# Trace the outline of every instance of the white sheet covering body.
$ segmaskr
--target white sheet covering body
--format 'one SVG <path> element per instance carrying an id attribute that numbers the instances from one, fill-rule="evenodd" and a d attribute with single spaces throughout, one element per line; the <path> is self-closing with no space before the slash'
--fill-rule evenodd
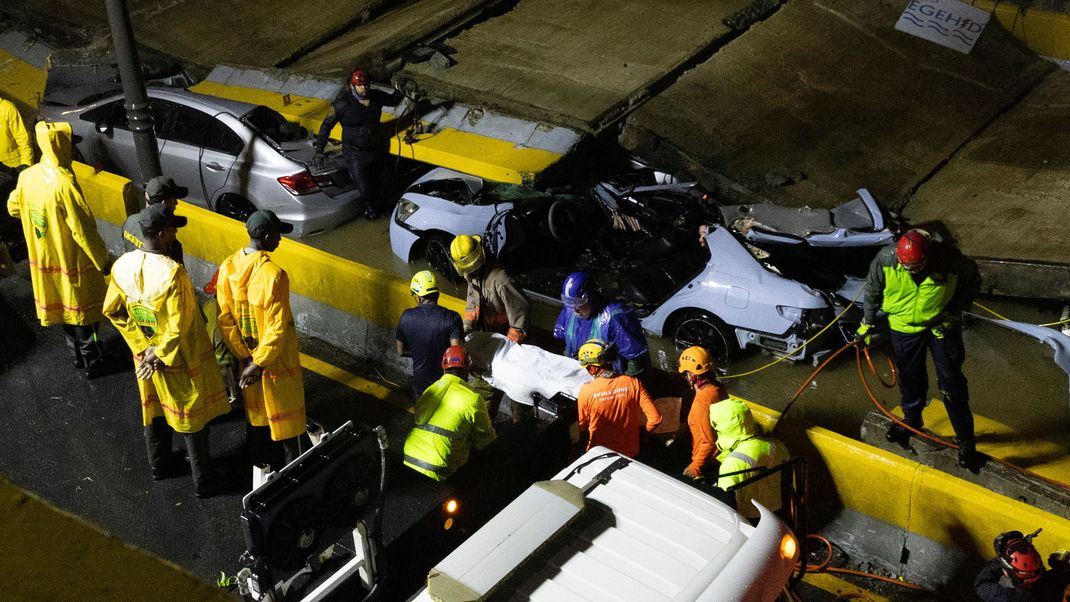
<path id="1" fill-rule="evenodd" d="M 511 399 L 522 404 L 533 405 L 532 394 L 537 392 L 548 399 L 559 392 L 576 398 L 581 386 L 592 379 L 591 375 L 579 365 L 577 360 L 553 353 L 529 344 L 519 345 L 496 333 L 474 332 L 465 345 L 473 361 L 472 371 L 484 377 L 489 384 L 505 393 Z"/>

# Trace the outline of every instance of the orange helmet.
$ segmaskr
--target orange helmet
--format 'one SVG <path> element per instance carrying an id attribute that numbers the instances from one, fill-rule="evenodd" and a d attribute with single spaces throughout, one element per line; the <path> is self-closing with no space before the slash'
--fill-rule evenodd
<path id="1" fill-rule="evenodd" d="M 368 78 L 366 72 L 363 70 L 358 68 L 353 71 L 350 78 L 350 84 L 354 86 L 361 85 L 366 85 Z"/>
<path id="2" fill-rule="evenodd" d="M 928 232 L 917 229 L 912 229 L 905 233 L 899 240 L 896 247 L 896 256 L 899 262 L 909 271 L 916 271 L 922 269 L 927 262 L 930 239 Z"/>
<path id="3" fill-rule="evenodd" d="M 446 350 L 443 356 L 441 366 L 443 370 L 452 369 L 462 369 L 467 370 L 470 365 L 470 359 L 464 347 L 460 345 L 453 345 Z"/>
<path id="4" fill-rule="evenodd" d="M 1010 531 L 999 535 L 995 540 L 994 545 L 1000 563 L 1008 577 L 1017 584 L 1028 587 L 1037 582 L 1046 570 L 1040 555 L 1032 543 L 1032 539 L 1037 533 L 1025 535 L 1018 531 Z"/>

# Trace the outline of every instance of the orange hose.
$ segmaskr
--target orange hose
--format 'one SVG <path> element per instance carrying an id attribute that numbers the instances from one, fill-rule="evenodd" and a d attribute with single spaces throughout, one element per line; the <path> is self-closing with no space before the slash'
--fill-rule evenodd
<path id="1" fill-rule="evenodd" d="M 916 591 L 927 591 L 922 586 L 912 583 L 884 576 L 866 572 L 829 566 L 833 558 L 833 547 L 830 541 L 826 538 L 820 535 L 814 534 L 808 534 L 806 538 L 817 540 L 825 545 L 827 552 L 825 560 L 817 565 L 806 564 L 806 571 L 816 573 L 825 572 L 845 574 L 864 577 L 878 580 L 893 584 Z"/>

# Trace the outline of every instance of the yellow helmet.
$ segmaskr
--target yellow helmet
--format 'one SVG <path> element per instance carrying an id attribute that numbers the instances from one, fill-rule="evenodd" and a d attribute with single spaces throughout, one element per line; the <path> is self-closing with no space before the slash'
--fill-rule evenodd
<path id="1" fill-rule="evenodd" d="M 410 289 L 413 294 L 417 296 L 422 297 L 438 292 L 437 282 L 433 273 L 427 270 L 423 270 L 415 274 L 412 278 L 410 284 Z"/>
<path id="2" fill-rule="evenodd" d="M 485 261 L 485 256 L 480 236 L 474 235 L 458 235 L 452 241 L 450 247 L 451 258 L 454 268 L 462 277 L 481 268 Z"/>
<path id="3" fill-rule="evenodd" d="M 577 355 L 580 365 L 584 367 L 592 365 L 602 367 L 608 362 L 606 356 L 607 346 L 606 342 L 600 339 L 590 339 L 579 348 Z"/>
<path id="4" fill-rule="evenodd" d="M 699 346 L 693 346 L 684 350 L 681 354 L 679 360 L 679 372 L 682 373 L 686 371 L 696 375 L 701 375 L 715 368 L 716 366 L 714 359 L 710 356 L 707 350 Z"/>

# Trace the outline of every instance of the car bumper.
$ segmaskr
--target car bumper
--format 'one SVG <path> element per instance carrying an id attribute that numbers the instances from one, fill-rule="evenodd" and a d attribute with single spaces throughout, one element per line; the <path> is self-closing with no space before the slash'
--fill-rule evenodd
<path id="1" fill-rule="evenodd" d="M 397 206 L 391 213 L 389 227 L 389 232 L 391 247 L 393 254 L 404 261 L 409 261 L 414 246 L 420 239 L 420 235 L 415 231 L 409 229 L 399 224 L 396 219 L 397 215 Z"/>
<path id="2" fill-rule="evenodd" d="M 302 198 L 302 204 L 293 208 L 279 209 L 275 210 L 281 221 L 294 224 L 294 230 L 291 237 L 300 238 L 332 229 L 352 219 L 358 215 L 360 207 L 355 196 L 340 201 L 323 193 L 317 193 Z"/>

